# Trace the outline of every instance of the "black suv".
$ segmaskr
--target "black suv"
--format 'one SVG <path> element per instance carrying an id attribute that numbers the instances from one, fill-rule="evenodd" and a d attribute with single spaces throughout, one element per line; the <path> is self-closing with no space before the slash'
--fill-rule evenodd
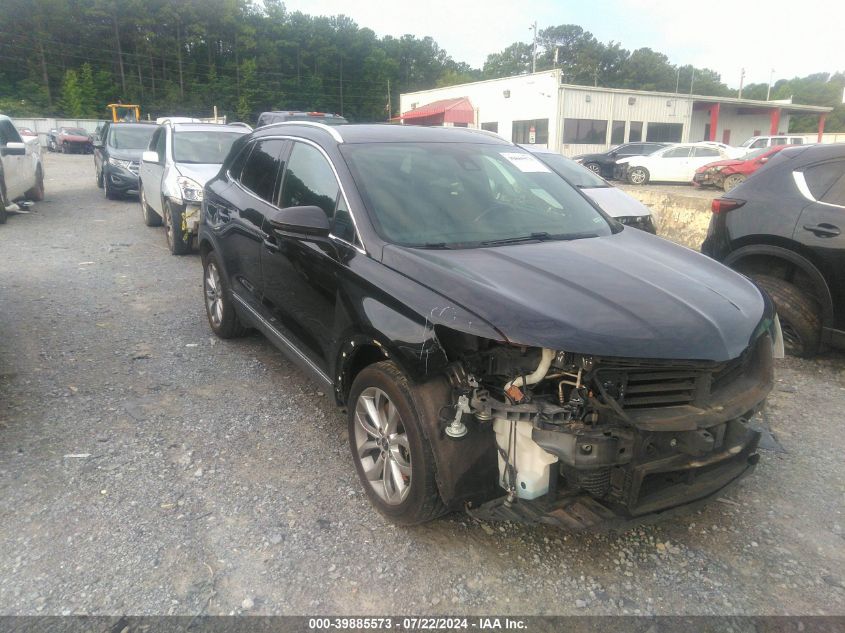
<path id="1" fill-rule="evenodd" d="M 630 520 L 709 498 L 753 469 L 759 435 L 751 422 L 772 386 L 772 357 L 782 344 L 772 302 L 748 279 L 697 253 L 613 221 L 579 191 L 522 148 L 477 130 L 371 125 L 329 127 L 313 123 L 284 123 L 262 128 L 236 141 L 219 174 L 205 186 L 199 233 L 206 310 L 211 329 L 223 339 L 240 335 L 250 326 L 263 333 L 347 408 L 351 456 L 367 494 L 378 510 L 399 523 L 417 523 L 461 507 L 483 518 L 547 522 L 572 528 Z"/>
<path id="2" fill-rule="evenodd" d="M 138 195 L 139 186 L 139 166 L 142 153 L 148 147 L 150 139 L 158 126 L 152 123 L 109 123 L 105 124 L 93 141 L 95 170 L 97 186 L 105 190 L 105 196 L 109 199 L 117 199 L 130 194 Z"/>
<path id="3" fill-rule="evenodd" d="M 284 122 L 297 121 L 301 122 L 306 121 L 322 123 L 328 125 L 340 125 L 349 123 L 342 115 L 319 112 L 289 111 L 271 111 L 261 113 L 257 122 L 257 127 Z"/>
<path id="4" fill-rule="evenodd" d="M 707 237 L 702 246 L 702 252 L 751 277 L 771 294 L 780 315 L 787 351 L 798 356 L 812 356 L 825 346 L 845 347 L 845 197 L 845 144 L 789 147 L 775 155 L 758 171 L 724 197 L 713 201 L 713 213 Z"/>
<path id="5" fill-rule="evenodd" d="M 620 145 L 602 153 L 587 154 L 574 156 L 573 160 L 580 163 L 595 173 L 609 179 L 615 178 L 614 170 L 619 159 L 635 156 L 649 155 L 668 145 L 668 143 L 656 142 L 637 142 Z"/>

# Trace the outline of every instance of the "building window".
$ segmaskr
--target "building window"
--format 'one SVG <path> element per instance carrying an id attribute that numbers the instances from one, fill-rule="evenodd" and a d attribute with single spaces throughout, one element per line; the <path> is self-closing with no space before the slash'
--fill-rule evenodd
<path id="1" fill-rule="evenodd" d="M 681 142 L 683 128 L 683 124 L 669 123 L 653 123 L 649 122 L 647 130 L 647 141 L 656 142 Z"/>
<path id="2" fill-rule="evenodd" d="M 496 133 L 498 133 L 498 122 L 485 122 L 481 124 L 481 129 L 484 130 Z"/>
<path id="3" fill-rule="evenodd" d="M 640 142 L 643 140 L 642 136 L 643 122 L 639 121 L 631 121 L 629 128 L 629 142 Z"/>
<path id="4" fill-rule="evenodd" d="M 548 119 L 536 119 L 530 120 L 514 121 L 512 129 L 512 142 L 520 144 L 548 144 Z M 533 132 L 533 139 L 531 138 Z"/>
<path id="5" fill-rule="evenodd" d="M 564 144 L 606 144 L 607 138 L 607 120 L 577 119 L 564 119 L 564 125 L 563 140 Z"/>
<path id="6" fill-rule="evenodd" d="M 613 121 L 611 135 L 611 145 L 618 145 L 624 143 L 625 121 Z"/>

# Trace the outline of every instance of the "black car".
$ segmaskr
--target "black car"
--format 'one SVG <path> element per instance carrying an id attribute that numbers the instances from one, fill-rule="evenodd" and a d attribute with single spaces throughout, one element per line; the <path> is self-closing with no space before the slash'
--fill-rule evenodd
<path id="1" fill-rule="evenodd" d="M 417 523 L 463 507 L 481 518 L 547 522 L 576 529 L 631 520 L 710 498 L 753 469 L 759 435 L 751 420 L 772 387 L 772 362 L 779 330 L 772 302 L 752 282 L 706 257 L 612 220 L 530 153 L 493 135 L 466 129 L 378 125 L 343 126 L 285 123 L 261 128 L 236 142 L 219 173 L 205 187 L 198 240 L 203 264 L 205 302 L 211 330 L 225 339 L 256 327 L 346 407 L 352 458 L 367 495 L 380 512 L 399 523 Z"/>
<path id="2" fill-rule="evenodd" d="M 713 201 L 713 212 L 707 236 L 702 246 L 702 252 L 749 276 L 770 293 L 780 314 L 787 351 L 798 356 L 812 356 L 826 346 L 845 348 L 845 182 L 845 144 L 789 147 L 773 156 L 764 166 L 722 198 Z"/>
<path id="3" fill-rule="evenodd" d="M 157 126 L 151 123 L 125 123 L 106 123 L 93 143 L 96 182 L 98 187 L 103 188 L 108 199 L 117 199 L 130 194 L 137 195 L 139 186 L 138 172 L 141 155 L 146 148 Z"/>
<path id="4" fill-rule="evenodd" d="M 589 169 L 605 178 L 611 179 L 615 177 L 614 171 L 617 160 L 633 156 L 648 155 L 670 144 L 669 143 L 655 142 L 636 142 L 617 146 L 604 153 L 587 154 L 574 156 L 573 160 L 580 163 Z"/>

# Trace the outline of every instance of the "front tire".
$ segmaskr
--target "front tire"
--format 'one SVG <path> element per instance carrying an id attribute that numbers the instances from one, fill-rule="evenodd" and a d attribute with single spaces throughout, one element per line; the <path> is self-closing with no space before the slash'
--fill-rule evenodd
<path id="1" fill-rule="evenodd" d="M 776 307 L 781 323 L 786 353 L 795 356 L 808 358 L 816 355 L 819 351 L 821 334 L 821 312 L 819 306 L 796 286 L 782 279 L 763 275 L 757 275 L 753 278 L 761 287 L 769 293 Z"/>
<path id="2" fill-rule="evenodd" d="M 215 251 L 211 251 L 203 259 L 203 285 L 207 315 L 210 327 L 217 336 L 224 339 L 235 338 L 241 336 L 246 332 L 246 328 L 242 325 L 234 308 L 231 291 Z"/>
<path id="3" fill-rule="evenodd" d="M 646 185 L 649 181 L 650 175 L 647 169 L 643 167 L 633 167 L 628 172 L 627 177 L 630 184 L 637 185 Z"/>
<path id="4" fill-rule="evenodd" d="M 143 187 L 141 185 L 139 197 L 144 224 L 149 227 L 156 227 L 161 225 L 162 219 L 147 203 Z"/>
<path id="5" fill-rule="evenodd" d="M 586 163 L 584 166 L 588 169 L 594 173 L 598 175 L 601 175 L 601 169 L 599 164 L 592 162 L 590 163 Z"/>
<path id="6" fill-rule="evenodd" d="M 39 202 L 44 200 L 45 194 L 43 172 L 41 166 L 39 165 L 36 170 L 36 183 L 32 188 L 25 193 L 25 197 L 29 200 Z"/>
<path id="7" fill-rule="evenodd" d="M 168 247 L 173 255 L 183 255 L 190 252 L 190 238 L 186 239 L 183 225 L 183 211 L 174 205 L 167 199 L 164 204 L 164 218 Z"/>
<path id="8" fill-rule="evenodd" d="M 421 410 L 416 404 L 415 387 L 394 362 L 386 361 L 368 366 L 359 373 L 351 387 L 348 412 L 348 432 L 353 461 L 366 494 L 372 504 L 380 513 L 393 522 L 404 525 L 414 525 L 432 520 L 447 512 L 436 485 L 436 469 L 430 445 L 422 429 Z"/>
<path id="9" fill-rule="evenodd" d="M 4 178 L 2 171 L 0 171 L 0 224 L 5 224 L 7 220 L 7 214 L 6 207 L 8 206 L 8 202 Z"/>
<path id="10" fill-rule="evenodd" d="M 722 185 L 724 191 L 727 192 L 731 190 L 746 180 L 746 176 L 742 174 L 733 174 L 726 177 L 723 182 Z"/>
<path id="11" fill-rule="evenodd" d="M 105 197 L 109 200 L 116 200 L 120 198 L 120 196 L 112 187 L 108 174 L 104 173 L 103 172 L 102 177 L 104 184 Z"/>
<path id="12" fill-rule="evenodd" d="M 104 187 L 104 179 L 102 170 L 98 171 L 97 170 L 96 177 L 97 187 L 101 189 L 105 188 Z M 95 169 L 96 171 L 96 167 L 95 165 Z"/>

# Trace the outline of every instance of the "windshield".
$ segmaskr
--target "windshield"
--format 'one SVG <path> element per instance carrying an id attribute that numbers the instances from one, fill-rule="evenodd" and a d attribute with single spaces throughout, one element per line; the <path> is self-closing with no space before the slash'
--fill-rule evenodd
<path id="1" fill-rule="evenodd" d="M 173 158 L 176 163 L 214 164 L 222 164 L 235 140 L 240 137 L 243 133 L 227 131 L 184 131 L 173 133 Z"/>
<path id="2" fill-rule="evenodd" d="M 62 128 L 62 131 L 64 134 L 82 136 L 88 136 L 88 132 L 86 130 L 79 128 Z"/>
<path id="3" fill-rule="evenodd" d="M 561 155 L 556 153 L 537 152 L 534 155 L 547 165 L 554 171 L 565 179 L 573 186 L 581 188 L 605 188 L 610 186 L 605 180 L 598 176 L 588 169 Z"/>
<path id="4" fill-rule="evenodd" d="M 133 127 L 118 125 L 111 126 L 110 141 L 111 147 L 118 149 L 137 150 L 146 149 L 153 133 L 157 127 L 149 125 Z"/>
<path id="5" fill-rule="evenodd" d="M 372 143 L 342 145 L 341 149 L 378 232 L 386 241 L 407 246 L 438 248 L 461 248 L 490 245 L 497 242 L 582 238 L 609 235 L 612 231 L 609 222 L 574 188 L 526 151 L 511 146 L 461 143 Z"/>

